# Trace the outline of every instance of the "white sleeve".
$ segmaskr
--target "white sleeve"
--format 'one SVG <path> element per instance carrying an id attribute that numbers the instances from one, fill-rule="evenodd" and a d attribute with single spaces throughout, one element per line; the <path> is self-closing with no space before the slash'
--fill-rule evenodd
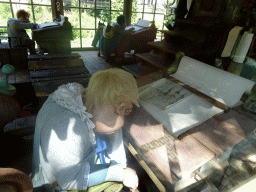
<path id="1" fill-rule="evenodd" d="M 46 123 L 45 128 L 41 135 L 41 144 L 43 151 L 45 157 L 51 166 L 53 173 L 56 178 L 58 185 L 64 190 L 86 190 L 88 183 L 88 177 L 90 170 L 89 162 L 87 158 L 92 151 L 88 133 L 88 129 L 85 122 L 80 119 L 80 116 L 71 112 L 65 112 L 58 115 L 52 120 Z"/>

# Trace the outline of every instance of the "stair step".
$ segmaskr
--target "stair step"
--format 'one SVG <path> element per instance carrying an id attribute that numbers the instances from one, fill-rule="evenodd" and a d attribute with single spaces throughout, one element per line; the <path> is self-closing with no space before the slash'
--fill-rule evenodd
<path id="1" fill-rule="evenodd" d="M 184 24 L 188 24 L 193 25 L 207 27 L 205 28 L 210 27 L 214 26 L 214 24 L 218 24 L 218 22 L 211 21 L 203 22 L 199 20 L 183 19 L 175 19 L 175 21 L 174 19 L 175 23 Z"/>
<path id="2" fill-rule="evenodd" d="M 134 65 L 123 65 L 122 67 L 133 75 L 136 77 L 134 78 L 139 78 L 147 75 L 153 72 L 154 71 L 150 69 L 143 66 L 136 64 L 132 64 Z"/>
<path id="3" fill-rule="evenodd" d="M 164 59 L 157 55 L 149 53 L 142 53 L 140 54 L 136 54 L 137 57 L 142 60 L 146 61 L 151 64 L 159 68 L 169 68 L 170 66 L 173 62 L 173 60 L 165 59 Z"/>
<path id="4" fill-rule="evenodd" d="M 180 51 L 184 52 L 187 56 L 191 56 L 195 54 L 193 50 L 193 47 L 187 46 L 186 45 L 182 46 L 181 45 L 183 44 L 180 44 L 176 45 L 170 42 L 170 43 L 165 42 L 161 41 L 157 41 L 159 42 L 148 42 L 148 45 L 154 48 L 156 48 L 168 53 L 175 54 L 176 54 Z"/>
<path id="5" fill-rule="evenodd" d="M 206 41 L 206 35 L 204 31 L 200 31 L 195 29 L 188 29 L 186 30 L 181 31 L 175 30 L 170 30 L 172 31 L 167 30 L 163 30 L 159 31 L 161 32 L 168 35 L 172 36 L 176 36 L 183 37 L 187 39 L 198 43 L 202 43 Z"/>

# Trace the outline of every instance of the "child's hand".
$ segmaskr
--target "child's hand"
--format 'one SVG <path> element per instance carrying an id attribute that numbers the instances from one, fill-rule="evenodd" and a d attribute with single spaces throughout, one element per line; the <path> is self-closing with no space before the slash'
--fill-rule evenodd
<path id="1" fill-rule="evenodd" d="M 130 168 L 125 168 L 123 172 L 123 184 L 127 187 L 131 189 L 131 191 L 134 191 L 138 186 L 139 180 L 137 175 L 135 171 L 136 170 L 134 170 Z"/>
<path id="2" fill-rule="evenodd" d="M 135 28 L 133 27 L 128 30 L 130 35 L 131 34 L 134 32 Z"/>

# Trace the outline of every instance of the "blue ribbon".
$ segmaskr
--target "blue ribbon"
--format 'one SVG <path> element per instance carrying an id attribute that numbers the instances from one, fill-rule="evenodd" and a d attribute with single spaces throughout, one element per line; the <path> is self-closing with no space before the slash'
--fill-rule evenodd
<path id="1" fill-rule="evenodd" d="M 105 158 L 105 156 L 110 159 L 108 152 L 107 142 L 106 144 L 107 138 L 105 136 L 101 135 L 96 135 L 96 142 L 95 151 L 98 156 L 100 160 L 101 164 L 105 164 L 106 163 Z"/>

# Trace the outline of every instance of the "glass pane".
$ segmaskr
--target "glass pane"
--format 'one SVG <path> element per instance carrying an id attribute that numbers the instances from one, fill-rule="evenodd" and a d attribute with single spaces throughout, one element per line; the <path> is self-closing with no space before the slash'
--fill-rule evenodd
<path id="1" fill-rule="evenodd" d="M 6 14 L 0 14 L 0 26 L 7 26 L 7 24 L 8 18 L 12 18 L 11 9 L 10 4 L 4 3 L 0 3 L 1 9 L 2 12 Z"/>
<path id="2" fill-rule="evenodd" d="M 157 30 L 156 39 L 153 41 L 161 41 L 162 33 L 158 31 Z"/>
<path id="3" fill-rule="evenodd" d="M 73 36 L 73 40 L 71 40 L 71 48 L 80 48 L 81 47 L 80 44 L 81 46 L 80 39 L 80 30 L 74 30 L 74 28 L 72 32 Z"/>
<path id="4" fill-rule="evenodd" d="M 42 23 L 48 22 L 52 22 L 52 10 L 51 6 L 34 6 L 35 22 L 39 24 Z"/>
<path id="5" fill-rule="evenodd" d="M 153 16 L 155 15 L 151 14 L 144 14 L 143 19 L 149 21 L 153 21 Z"/>
<path id="6" fill-rule="evenodd" d="M 33 0 L 33 4 L 40 4 L 47 5 L 51 5 L 51 0 Z M 29 0 L 29 1 L 30 1 L 31 0 Z"/>
<path id="7" fill-rule="evenodd" d="M 64 14 L 67 18 L 68 16 L 68 21 L 70 22 L 74 29 L 75 28 L 80 28 L 80 22 L 79 13 L 79 9 L 77 8 L 69 8 L 70 11 L 65 11 Z"/>
<path id="8" fill-rule="evenodd" d="M 110 10 L 110 0 L 96 0 L 96 9 L 103 9 Z"/>
<path id="9" fill-rule="evenodd" d="M 144 0 L 133 0 L 132 7 L 132 12 L 143 12 L 143 4 Z"/>
<path id="10" fill-rule="evenodd" d="M 63 0 L 63 6 L 68 7 L 79 7 L 79 1 L 77 0 Z M 81 0 L 81 8 L 83 3 L 84 5 L 84 2 L 85 1 Z"/>
<path id="11" fill-rule="evenodd" d="M 10 0 L 13 2 L 26 3 L 31 3 L 31 0 L 23 0 L 22 2 L 19 0 Z"/>
<path id="12" fill-rule="evenodd" d="M 81 11 L 81 27 L 84 28 L 93 28 L 94 30 L 95 26 L 95 11 L 93 10 L 84 9 L 82 10 Z"/>
<path id="13" fill-rule="evenodd" d="M 158 27 L 158 30 L 162 30 L 163 25 L 164 21 L 164 15 L 155 14 L 155 25 L 157 29 Z"/>
<path id="14" fill-rule="evenodd" d="M 92 47 L 91 45 L 95 34 L 95 30 L 83 30 L 82 33 L 82 46 L 85 47 Z"/>
<path id="15" fill-rule="evenodd" d="M 144 12 L 153 13 L 154 13 L 156 0 L 145 0 L 145 5 Z"/>
<path id="16" fill-rule="evenodd" d="M 81 7 L 86 8 L 94 8 L 95 6 L 95 1 L 89 0 L 82 0 L 81 3 Z"/>
<path id="17" fill-rule="evenodd" d="M 166 25 L 164 25 L 164 30 L 168 30 L 168 27 L 167 29 Z"/>
<path id="18" fill-rule="evenodd" d="M 156 13 L 161 13 L 166 14 L 166 8 L 167 0 L 157 0 Z M 173 0 L 169 0 L 171 1 Z"/>
<path id="19" fill-rule="evenodd" d="M 77 0 L 71 0 L 73 1 L 69 0 L 64 0 L 63 3 L 64 12 L 65 11 L 70 11 L 70 7 L 75 7 L 79 8 L 79 1 Z M 83 7 L 85 6 L 85 4 L 83 0 L 81 0 L 81 2 L 80 6 Z"/>
<path id="20" fill-rule="evenodd" d="M 131 20 L 131 24 L 133 25 L 138 23 L 139 19 L 142 19 L 142 13 L 132 13 Z"/>
<path id="21" fill-rule="evenodd" d="M 7 28 L 0 28 L 0 31 L 3 32 L 7 32 Z M 0 34 L 0 35 L 4 36 L 8 36 L 5 34 Z"/>
<path id="22" fill-rule="evenodd" d="M 167 0 L 168 2 L 167 1 L 166 12 L 166 17 L 171 17 L 169 16 L 174 15 L 174 11 L 177 6 L 177 0 Z"/>
<path id="23" fill-rule="evenodd" d="M 97 23 L 97 25 L 99 21 L 103 23 L 104 22 L 106 26 L 108 24 L 106 23 L 111 23 L 110 15 L 110 11 L 102 10 L 96 10 Z"/>
<path id="24" fill-rule="evenodd" d="M 171 8 L 176 8 L 178 3 L 178 0 L 167 0 L 167 2 L 168 6 L 166 7 Z"/>
<path id="25" fill-rule="evenodd" d="M 123 11 L 123 7 L 124 5 L 123 0 L 112 0 L 111 3 L 111 9 L 114 10 Z"/>
<path id="26" fill-rule="evenodd" d="M 26 31 L 30 38 L 32 39 L 32 33 L 31 29 L 26 29 Z"/>
<path id="27" fill-rule="evenodd" d="M 0 32 L 7 32 L 5 33 L 0 33 L 0 37 L 1 43 L 7 43 L 8 41 L 8 39 L 7 28 L 0 28 Z"/>

